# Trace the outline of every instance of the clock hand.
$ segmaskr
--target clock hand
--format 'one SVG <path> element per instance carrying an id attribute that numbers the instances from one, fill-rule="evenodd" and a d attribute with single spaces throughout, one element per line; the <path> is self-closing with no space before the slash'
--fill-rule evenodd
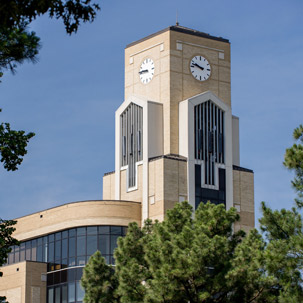
<path id="1" fill-rule="evenodd" d="M 205 69 L 196 63 L 193 64 L 202 70 L 203 70 Z"/>
<path id="2" fill-rule="evenodd" d="M 144 73 L 148 72 L 148 70 L 141 70 L 143 71 L 139 71 L 139 73 L 140 75 Z"/>

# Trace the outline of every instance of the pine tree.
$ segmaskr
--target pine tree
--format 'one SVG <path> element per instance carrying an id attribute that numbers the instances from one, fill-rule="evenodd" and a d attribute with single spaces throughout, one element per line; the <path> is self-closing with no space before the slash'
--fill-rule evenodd
<path id="1" fill-rule="evenodd" d="M 0 219 L 0 268 L 7 261 L 8 255 L 11 251 L 11 246 L 15 245 L 19 245 L 19 241 L 12 237 L 12 235 L 15 230 L 14 225 L 18 222 L 11 220 L 4 220 Z M 0 302 L 6 302 L 6 298 L 1 296 L 0 297 Z M 2 277 L 3 273 L 1 271 L 0 273 L 0 277 Z"/>
<path id="2" fill-rule="evenodd" d="M 279 291 L 279 303 L 299 302 L 303 302 L 303 225 L 301 212 L 303 204 L 303 126 L 301 125 L 293 131 L 293 138 L 298 141 L 291 147 L 286 150 L 284 161 L 284 165 L 291 170 L 295 172 L 295 177 L 292 184 L 298 195 L 295 201 L 297 206 L 289 210 L 282 209 L 280 210 L 273 210 L 267 206 L 263 201 L 262 208 L 263 216 L 260 220 L 260 227 L 263 232 L 268 243 L 265 254 L 267 270 L 268 274 L 274 276 L 278 283 L 276 287 Z"/>
<path id="3" fill-rule="evenodd" d="M 284 166 L 291 170 L 295 172 L 295 177 L 293 181 L 292 180 L 292 185 L 296 191 L 298 195 L 296 199 L 297 206 L 302 207 L 303 205 L 303 144 L 302 146 L 303 140 L 303 125 L 301 125 L 295 129 L 293 133 L 293 137 L 297 142 L 291 147 L 287 149 L 285 154 L 284 161 Z"/>
<path id="4" fill-rule="evenodd" d="M 118 246 L 115 251 L 114 255 L 116 264 L 115 268 L 119 284 L 118 289 L 118 293 L 121 297 L 121 303 L 142 303 L 146 295 L 146 283 L 151 277 L 147 262 L 145 259 L 145 246 L 148 241 L 152 231 L 152 225 L 150 220 L 146 220 L 144 228 L 141 229 L 136 223 L 130 223 L 128 229 L 127 235 L 123 238 L 118 238 Z"/>
<path id="5" fill-rule="evenodd" d="M 233 224 L 240 218 L 233 207 L 226 212 L 224 205 L 205 204 L 201 203 L 192 219 L 192 208 L 186 201 L 176 205 L 174 209 L 168 211 L 166 218 L 163 222 L 155 224 L 152 235 L 145 248 L 145 255 L 152 278 L 146 282 L 147 294 L 144 302 L 157 303 L 167 303 L 178 302 L 183 303 L 242 302 L 264 302 L 264 298 L 269 299 L 270 291 L 264 291 L 264 285 L 271 286 L 273 281 L 272 277 L 267 277 L 264 270 L 260 270 L 261 262 L 265 245 L 261 237 L 255 229 L 248 238 L 243 239 L 245 235 L 244 231 L 233 232 Z M 253 256 L 258 258 L 253 260 Z"/>
<path id="6" fill-rule="evenodd" d="M 111 266 L 107 265 L 105 260 L 102 256 L 100 251 L 98 251 L 92 255 L 84 269 L 82 278 L 81 280 L 81 284 L 85 291 L 84 303 L 116 303 L 120 302 L 119 297 L 116 293 L 116 289 L 118 284 L 113 268 Z"/>

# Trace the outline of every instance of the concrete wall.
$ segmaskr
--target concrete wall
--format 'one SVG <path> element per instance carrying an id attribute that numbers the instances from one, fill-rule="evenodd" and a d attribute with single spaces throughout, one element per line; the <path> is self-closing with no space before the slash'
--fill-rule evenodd
<path id="1" fill-rule="evenodd" d="M 240 215 L 240 221 L 235 224 L 235 230 L 244 229 L 242 230 L 248 231 L 255 227 L 254 201 L 254 175 L 252 172 L 246 171 L 237 170 L 233 170 L 234 202 L 234 206 L 238 211 Z"/>
<path id="2" fill-rule="evenodd" d="M 178 135 L 179 137 L 178 120 L 179 111 L 178 105 L 181 101 L 210 90 L 226 103 L 229 107 L 231 106 L 230 79 L 230 44 L 225 42 L 219 41 L 178 32 L 171 30 L 167 30 L 147 38 L 125 49 L 125 100 L 132 95 L 143 96 L 149 100 L 155 101 L 163 103 L 163 125 L 164 147 L 164 154 L 179 154 Z M 212 71 L 209 79 L 203 82 L 195 80 L 191 74 L 189 65 L 191 58 L 196 55 L 201 55 L 205 57 L 211 65 Z M 153 79 L 147 84 L 141 83 L 138 73 L 142 62 L 145 58 L 150 58 L 154 61 L 155 67 L 155 71 Z"/>
<path id="3" fill-rule="evenodd" d="M 103 200 L 115 200 L 115 172 L 113 172 L 103 176 Z"/>
<path id="4" fill-rule="evenodd" d="M 163 220 L 167 210 L 173 208 L 177 202 L 187 200 L 187 164 L 186 160 L 181 160 L 170 156 L 160 158 L 156 159 L 149 162 L 149 217 L 153 220 Z"/>
<path id="5" fill-rule="evenodd" d="M 0 296 L 6 296 L 8 302 L 13 303 L 46 303 L 46 275 L 47 267 L 46 263 L 35 262 L 29 261 L 22 262 L 0 268 L 3 273 L 3 277 L 1 277 L 0 290 Z"/>
<path id="6" fill-rule="evenodd" d="M 141 222 L 141 203 L 133 202 L 104 200 L 102 201 L 88 201 L 71 203 L 49 209 L 23 217 L 17 219 L 16 230 L 13 235 L 19 240 L 25 240 L 41 236 L 50 233 L 69 228 L 92 225 L 117 225 L 126 226 L 131 222 L 136 221 L 139 225 Z"/>

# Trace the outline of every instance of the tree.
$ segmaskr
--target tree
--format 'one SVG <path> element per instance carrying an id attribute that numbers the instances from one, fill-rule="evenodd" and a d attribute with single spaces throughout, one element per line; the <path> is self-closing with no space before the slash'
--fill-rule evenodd
<path id="1" fill-rule="evenodd" d="M 119 285 L 117 291 L 121 298 L 121 303 L 127 303 L 131 302 L 134 303 L 138 302 L 142 303 L 146 295 L 146 288 L 145 284 L 151 277 L 149 266 L 145 258 L 145 247 L 150 235 L 151 235 L 152 227 L 151 220 L 146 220 L 145 225 L 142 229 L 134 222 L 129 224 L 126 237 L 118 239 L 118 246 L 115 251 L 115 260 L 116 265 L 115 269 L 118 279 Z"/>
<path id="2" fill-rule="evenodd" d="M 106 262 L 104 258 L 98 250 L 97 252 L 92 255 L 84 269 L 83 274 L 81 281 L 81 284 L 85 291 L 84 303 L 97 303 L 101 302 L 114 303 L 119 303 L 119 297 L 116 293 L 118 282 L 114 271 L 112 267 L 106 264 Z"/>
<path id="3" fill-rule="evenodd" d="M 293 181 L 292 180 L 292 185 L 296 191 L 298 195 L 295 201 L 299 207 L 303 207 L 303 144 L 302 146 L 303 140 L 303 125 L 301 125 L 295 129 L 293 133 L 293 137 L 298 143 L 294 143 L 292 147 L 286 149 L 286 151 L 283 164 L 289 169 L 295 172 L 295 177 Z"/>
<path id="4" fill-rule="evenodd" d="M 116 270 L 119 281 L 118 291 L 121 296 L 121 302 L 170 303 L 174 302 L 181 303 L 242 302 L 272 302 L 276 291 L 274 287 L 275 279 L 266 273 L 264 266 L 264 252 L 266 245 L 259 233 L 255 230 L 244 239 L 244 231 L 233 232 L 232 225 L 240 218 L 234 207 L 227 211 L 224 205 L 205 204 L 201 203 L 192 218 L 192 207 L 186 202 L 178 203 L 172 210 L 168 210 L 164 222 L 157 222 L 152 226 L 149 220 L 142 230 L 134 223 L 129 226 L 128 233 L 125 238 L 120 238 L 115 252 L 116 264 Z"/>
<path id="5" fill-rule="evenodd" d="M 4 264 L 6 263 L 8 255 L 11 251 L 11 246 L 14 245 L 19 245 L 18 241 L 12 237 L 12 235 L 15 230 L 14 226 L 16 223 L 16 221 L 10 220 L 4 220 L 0 219 L 0 267 Z M 0 302 L 5 302 L 5 297 L 0 297 Z M 2 277 L 3 273 L 1 271 L 0 273 L 0 277 Z"/>
<path id="6" fill-rule="evenodd" d="M 280 209 L 282 210 L 272 210 L 262 201 L 262 208 L 263 216 L 260 220 L 260 227 L 264 234 L 268 243 L 265 256 L 267 261 L 267 271 L 279 281 L 279 302 L 283 303 L 290 302 L 303 302 L 303 225 L 301 212 L 303 203 L 303 126 L 301 125 L 293 131 L 293 136 L 298 142 L 286 150 L 284 161 L 284 165 L 291 170 L 295 172 L 295 176 L 292 184 L 298 195 L 295 201 L 297 205 L 290 210 Z"/>
<path id="7" fill-rule="evenodd" d="M 11 130 L 9 123 L 0 123 L 0 147 L 1 161 L 4 165 L 4 168 L 9 171 L 11 170 L 13 171 L 18 169 L 18 165 L 22 164 L 23 157 L 27 152 L 26 148 L 29 141 L 35 134 L 31 132 L 27 134 L 23 131 Z M 0 111 L 1 113 L 1 108 Z"/>
<path id="8" fill-rule="evenodd" d="M 4 70 L 8 69 L 14 72 L 18 64 L 22 64 L 25 60 L 34 62 L 37 60 L 37 56 L 40 46 L 40 38 L 36 36 L 35 32 L 28 30 L 28 25 L 39 16 L 46 14 L 51 18 L 62 19 L 65 26 L 65 29 L 68 34 L 76 33 L 81 22 L 91 22 L 95 19 L 97 11 L 101 9 L 98 4 L 94 3 L 90 0 L 13 0 L 8 0 L 0 2 L 0 78 Z"/>

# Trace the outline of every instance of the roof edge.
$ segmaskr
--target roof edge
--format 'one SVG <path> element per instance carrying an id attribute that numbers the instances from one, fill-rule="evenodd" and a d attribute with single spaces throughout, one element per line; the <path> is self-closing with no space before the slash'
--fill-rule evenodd
<path id="1" fill-rule="evenodd" d="M 126 45 L 125 49 L 156 36 L 163 33 L 167 31 L 172 31 L 179 32 L 192 35 L 201 37 L 209 39 L 227 43 L 230 43 L 229 40 L 224 38 L 220 37 L 213 36 L 207 33 L 206 33 L 192 29 L 177 25 L 173 26 L 170 26 L 162 30 L 156 32 L 145 37 L 130 43 Z"/>

